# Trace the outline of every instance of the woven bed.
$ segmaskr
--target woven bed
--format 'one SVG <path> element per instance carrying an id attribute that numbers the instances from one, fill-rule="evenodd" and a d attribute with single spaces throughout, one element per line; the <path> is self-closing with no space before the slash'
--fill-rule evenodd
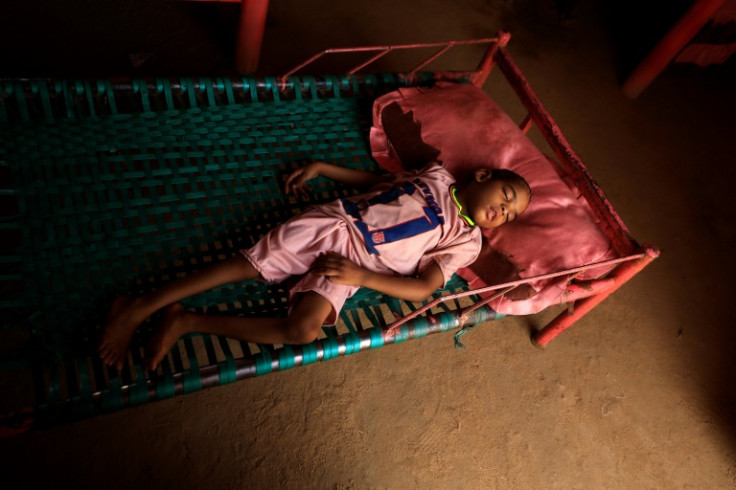
<path id="1" fill-rule="evenodd" d="M 458 276 L 436 298 L 462 292 L 463 297 L 435 303 L 388 335 L 385 327 L 422 307 L 363 289 L 346 304 L 337 327 L 326 328 L 317 342 L 302 346 L 267 346 L 195 334 L 181 339 L 156 372 L 146 372 L 142 365 L 143 347 L 157 319 L 152 317 L 135 335 L 125 367 L 120 374 L 103 366 L 94 353 L 109 304 L 118 294 L 142 294 L 249 246 L 268 230 L 311 205 L 344 196 L 349 191 L 322 178 L 315 183 L 313 201 L 295 200 L 282 192 L 285 175 L 307 162 L 321 160 L 380 173 L 366 140 L 371 126 L 371 106 L 377 97 L 403 86 L 432 86 L 438 79 L 482 83 L 495 61 L 512 80 L 516 69 L 502 46 L 508 37 L 492 38 L 480 68 L 470 72 L 361 75 L 251 79 L 105 80 L 0 80 L 0 167 L 3 199 L 2 314 L 4 352 L 2 366 L 6 433 L 73 420 L 386 345 L 479 323 L 498 316 L 487 306 L 462 310 L 480 300 Z M 188 299 L 184 305 L 211 314 L 286 315 L 288 288 L 251 282 L 228 285 Z M 627 259 L 611 275 L 619 285 L 657 256 L 656 248 L 637 245 L 591 180 L 588 191 L 600 203 L 598 207 Z M 563 318 L 543 332 L 542 345 L 575 320 Z M 521 96 L 543 133 L 546 115 Z M 600 295 L 580 304 L 576 319 L 606 296 Z"/>

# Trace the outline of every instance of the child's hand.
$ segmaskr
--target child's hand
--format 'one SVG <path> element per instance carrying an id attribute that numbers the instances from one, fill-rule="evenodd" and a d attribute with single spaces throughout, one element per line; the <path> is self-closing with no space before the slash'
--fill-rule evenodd
<path id="1" fill-rule="evenodd" d="M 344 257 L 336 253 L 330 252 L 319 257 L 315 262 L 311 270 L 316 273 L 327 277 L 329 280 L 338 284 L 360 287 L 364 281 L 366 270 L 365 269 L 349 259 Z"/>
<path id="2" fill-rule="evenodd" d="M 285 188 L 287 194 L 292 194 L 296 197 L 300 196 L 304 199 L 309 199 L 310 197 L 306 183 L 310 180 L 319 176 L 320 174 L 320 162 L 314 162 L 296 170 L 289 175 L 286 181 Z"/>

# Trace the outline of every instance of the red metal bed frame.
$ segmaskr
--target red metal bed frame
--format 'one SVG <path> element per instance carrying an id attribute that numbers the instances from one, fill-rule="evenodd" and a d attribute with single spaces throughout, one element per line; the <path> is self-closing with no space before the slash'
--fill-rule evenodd
<path id="1" fill-rule="evenodd" d="M 467 41 L 337 49 L 327 50 L 298 65 L 278 79 L 268 83 L 268 90 L 277 90 L 277 86 L 291 85 L 290 78 L 324 56 L 339 53 L 365 53 L 370 57 L 347 71 L 354 76 L 388 54 L 400 50 L 421 48 L 437 50 L 402 77 L 426 77 L 428 73 L 419 71 L 457 46 L 488 45 L 476 70 L 464 72 L 430 72 L 438 80 L 467 79 L 481 88 L 495 66 L 499 68 L 527 111 L 519 126 L 525 133 L 535 124 L 556 156 L 555 163 L 570 177 L 587 201 L 616 253 L 617 258 L 561 271 L 554 271 L 544 275 L 443 296 L 386 326 L 383 332 L 361 332 L 360 345 L 352 345 L 348 350 L 344 334 L 330 340 L 330 355 L 325 354 L 326 344 L 318 340 L 310 351 L 312 360 L 324 360 L 361 351 L 372 347 L 374 333 L 383 345 L 418 337 L 414 324 L 425 319 L 417 317 L 431 309 L 440 302 L 453 300 L 465 296 L 490 293 L 488 298 L 453 312 L 452 326 L 441 325 L 430 314 L 424 323 L 422 336 L 485 321 L 488 317 L 488 308 L 481 308 L 498 295 L 503 294 L 522 284 L 560 276 L 574 278 L 576 274 L 589 269 L 605 266 L 611 269 L 604 278 L 586 283 L 586 291 L 575 294 L 575 307 L 564 310 L 547 325 L 533 335 L 533 342 L 542 348 L 563 331 L 571 326 L 645 267 L 660 254 L 654 245 L 637 242 L 562 133 L 506 50 L 510 37 L 509 33 L 501 32 L 496 37 Z M 223 383 L 216 363 L 199 370 L 199 389 Z M 258 367 L 252 359 L 243 362 L 232 380 L 259 375 Z M 155 383 L 150 380 L 136 389 L 136 393 L 145 391 L 149 400 L 157 399 Z M 280 366 L 280 357 L 274 356 L 265 370 L 271 372 L 289 368 Z M 187 392 L 182 387 L 182 373 L 176 373 L 172 387 L 176 393 Z M 120 386 L 123 398 L 130 395 L 131 387 Z M 306 364 L 302 355 L 302 360 L 295 359 L 292 365 Z"/>

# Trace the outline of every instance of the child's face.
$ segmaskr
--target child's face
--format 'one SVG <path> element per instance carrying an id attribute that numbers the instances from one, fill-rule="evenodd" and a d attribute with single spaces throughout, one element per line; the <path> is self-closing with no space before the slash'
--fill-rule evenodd
<path id="1" fill-rule="evenodd" d="M 468 190 L 465 204 L 471 218 L 475 221 L 476 225 L 482 228 L 495 228 L 516 219 L 527 208 L 530 198 L 530 191 L 521 183 L 493 178 L 492 173 L 483 169 L 476 172 L 474 181 Z"/>

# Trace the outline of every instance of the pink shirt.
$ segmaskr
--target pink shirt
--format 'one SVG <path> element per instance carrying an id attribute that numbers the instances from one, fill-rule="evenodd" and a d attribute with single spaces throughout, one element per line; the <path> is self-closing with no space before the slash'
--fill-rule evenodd
<path id="1" fill-rule="evenodd" d="M 366 194 L 337 201 L 318 207 L 327 214 L 341 218 L 350 224 L 348 231 L 362 265 L 379 271 L 387 269 L 403 275 L 419 275 L 433 262 L 439 265 L 446 283 L 459 268 L 469 266 L 480 253 L 482 236 L 479 228 L 467 225 L 458 213 L 458 209 L 452 200 L 449 189 L 455 180 L 445 169 L 434 163 L 420 170 L 400 173 L 394 181 L 376 186 Z"/>

